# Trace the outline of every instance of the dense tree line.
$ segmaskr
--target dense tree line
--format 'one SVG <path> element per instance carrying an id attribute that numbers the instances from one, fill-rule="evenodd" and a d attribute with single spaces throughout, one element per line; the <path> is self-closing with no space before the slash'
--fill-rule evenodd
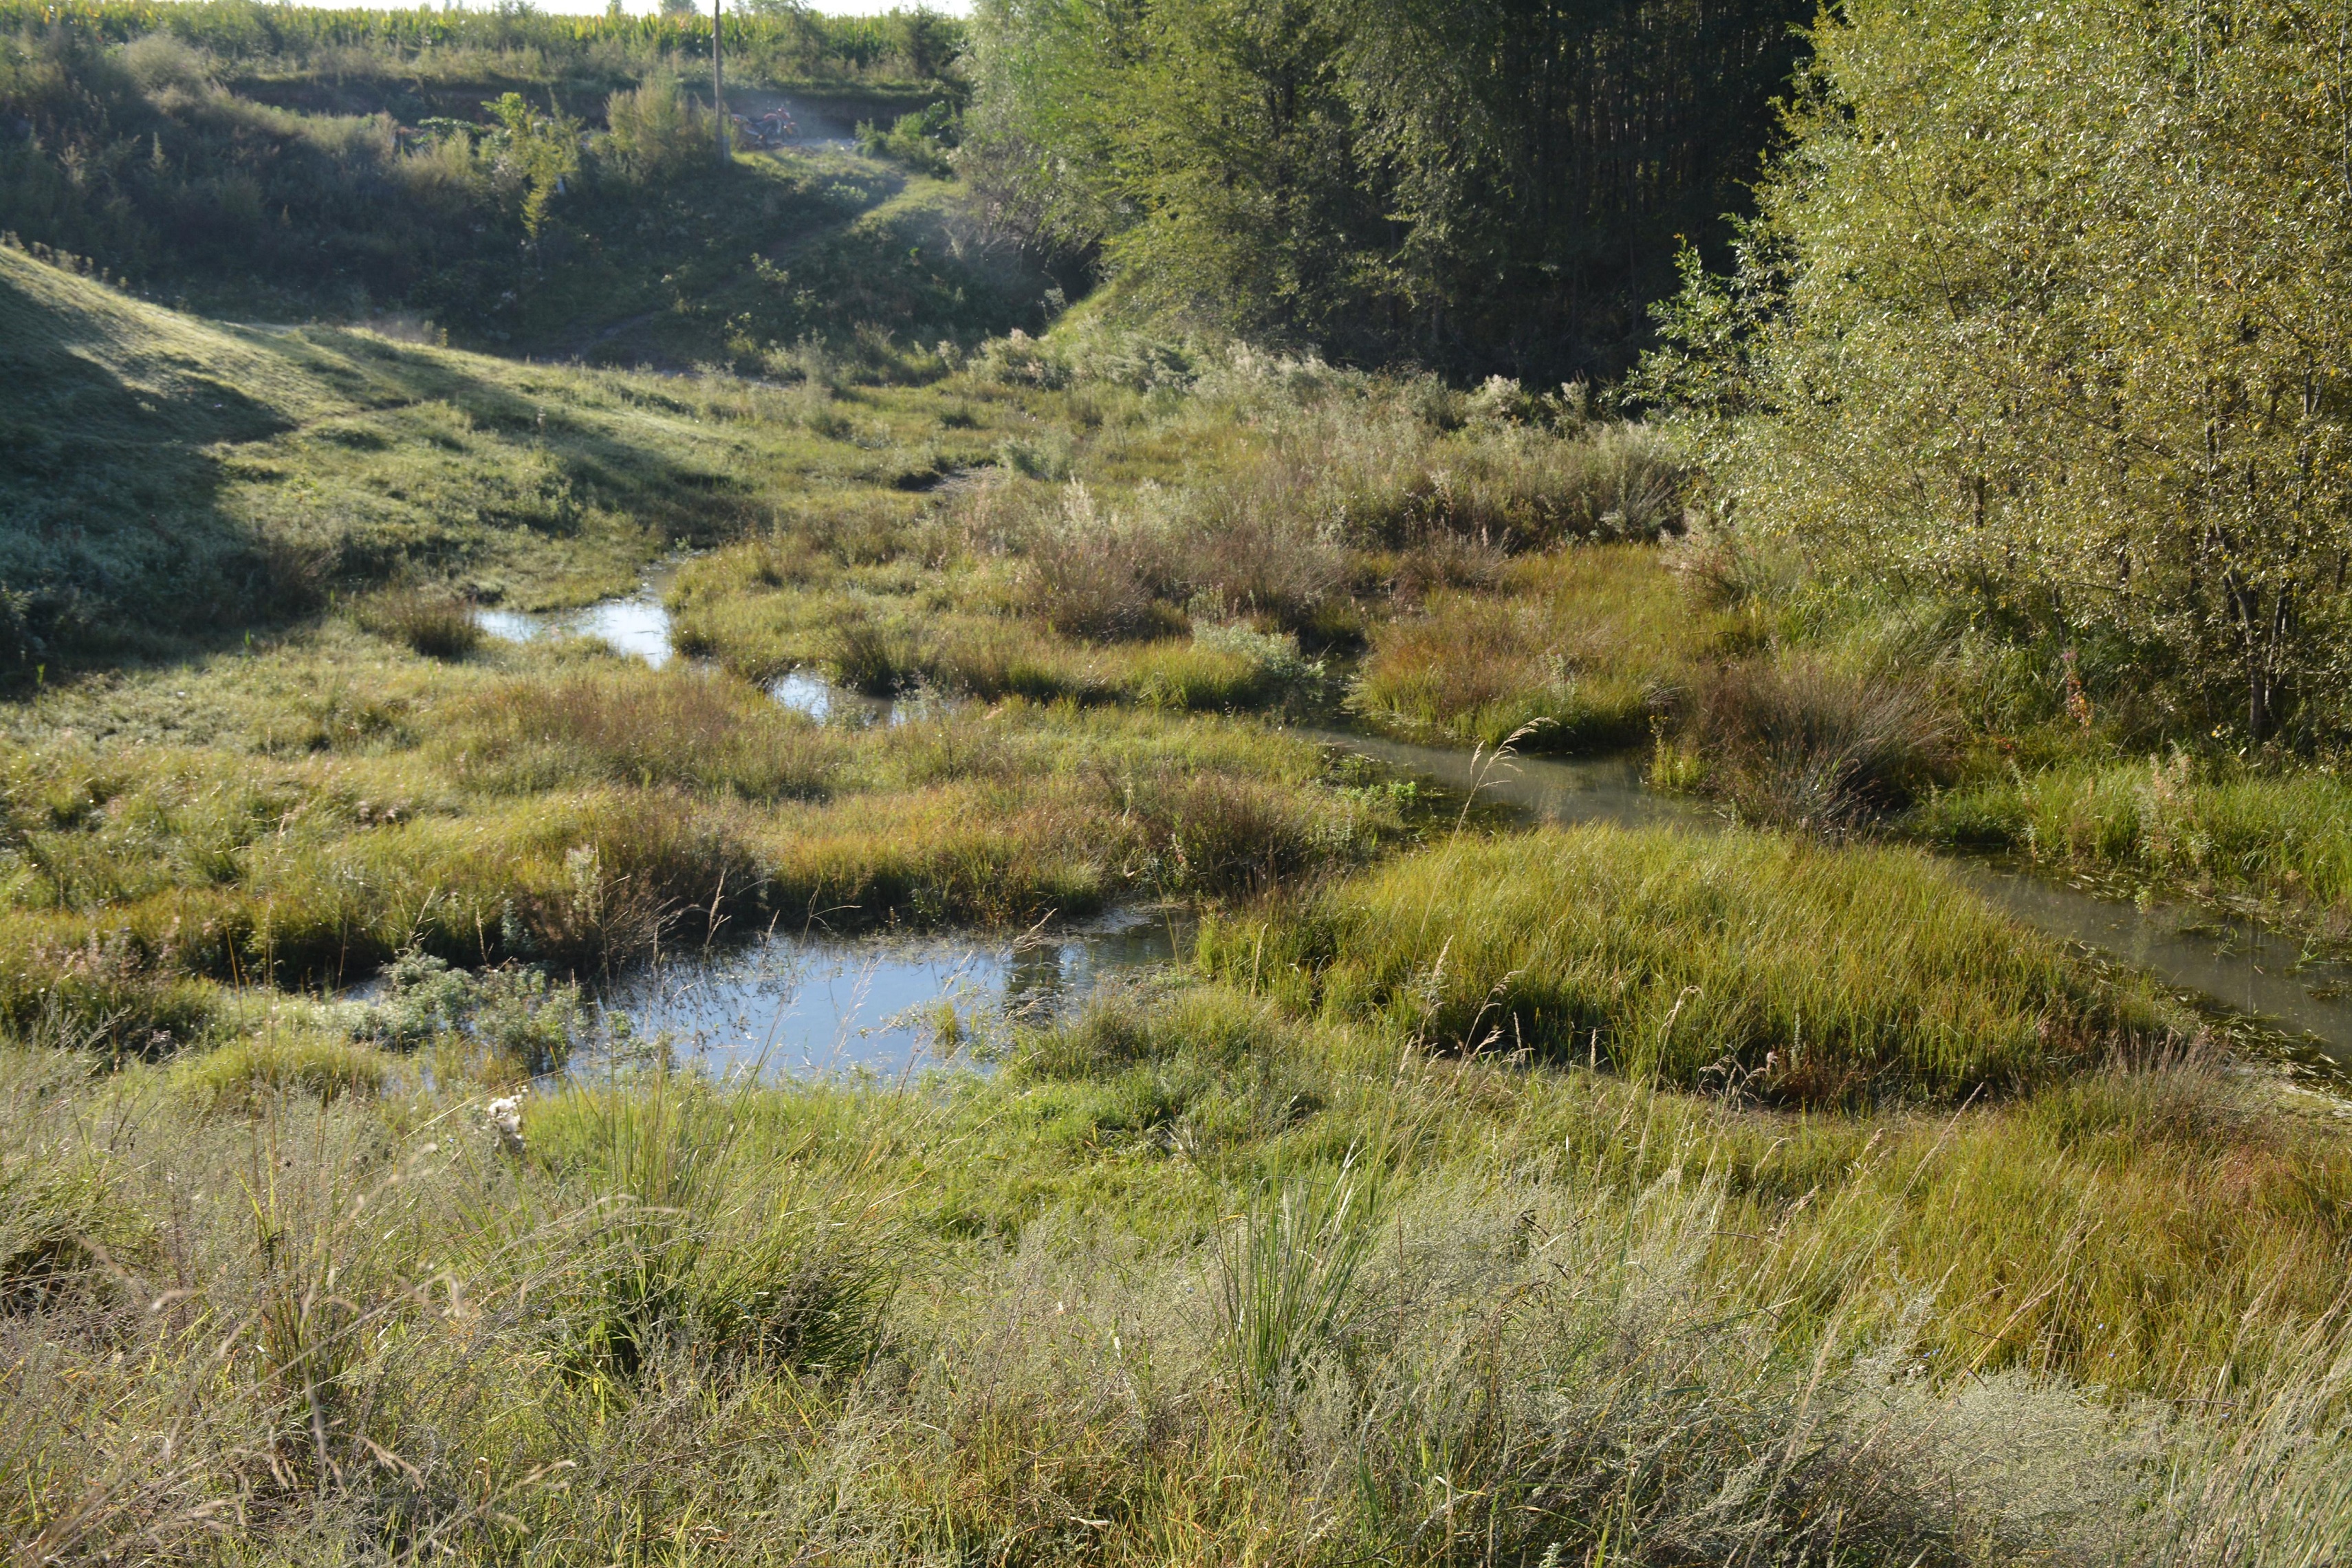
<path id="1" fill-rule="evenodd" d="M 1852 0 L 1815 29 L 1815 65 L 1730 276 L 1708 278 L 1696 263 L 1642 384 L 1683 410 L 1704 443 L 1722 507 L 1745 526 L 1798 541 L 1822 571 L 1942 594 L 2013 645 L 2043 648 L 2045 668 L 2165 732 L 2323 742 L 2345 737 L 2352 551 L 2352 8 L 2293 0 L 2085 0 L 2030 9 L 1958 0 Z"/>
<path id="2" fill-rule="evenodd" d="M 1620 371 L 1645 337 L 1647 303 L 1671 289 L 1677 240 L 1719 243 L 1771 131 L 1771 102 L 1799 62 L 1805 0 L 983 0 L 966 61 L 976 98 L 967 120 L 965 168 L 1002 219 L 1041 240 L 1090 256 L 1138 305 L 1364 360 L 1408 358 L 1454 372 L 1548 381 Z"/>

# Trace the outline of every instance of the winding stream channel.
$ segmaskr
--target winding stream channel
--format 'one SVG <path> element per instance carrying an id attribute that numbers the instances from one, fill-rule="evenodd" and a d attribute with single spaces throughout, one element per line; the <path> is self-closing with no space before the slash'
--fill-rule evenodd
<path id="1" fill-rule="evenodd" d="M 1166 963 L 1183 950 L 1184 928 L 1164 912 L 1129 910 L 1013 941 L 964 937 L 851 939 L 773 932 L 698 962 L 667 964 L 614 990 L 605 1005 L 628 1016 L 638 1036 L 665 1035 L 716 1069 L 753 1071 L 906 1070 L 932 1052 L 942 1002 L 962 1020 L 1045 1016 L 1119 972 Z M 2145 971 L 2202 1008 L 2252 1022 L 2277 1037 L 2286 1053 L 2352 1069 L 2352 965 L 2315 959 L 2295 940 L 2246 921 L 2223 921 L 2177 905 L 2127 903 L 2021 870 L 1961 857 L 1945 858 L 1967 882 L 2021 923 Z M 1646 789 L 1638 756 L 1475 758 L 1467 752 L 1348 732 L 1303 729 L 1299 735 L 1507 808 L 1524 821 L 1720 830 L 1727 824 L 1702 805 Z M 554 630 L 594 638 L 659 668 L 674 656 L 657 576 L 634 595 L 562 615 L 477 611 L 483 630 L 500 639 L 524 642 Z M 907 717 L 900 706 L 838 689 L 814 671 L 793 670 L 769 685 L 776 701 L 821 720 L 888 723 Z"/>
<path id="2" fill-rule="evenodd" d="M 2147 971 L 2166 984 L 2222 1012 L 2259 1022 L 2341 1065 L 2352 1065 L 2352 996 L 2343 989 L 2352 978 L 2352 966 L 2315 960 L 2293 939 L 2247 921 L 2220 921 L 2200 911 L 2162 903 L 2142 906 L 2097 895 L 2050 879 L 1963 857 L 1943 858 L 1970 886 L 2021 923 Z M 1605 822 L 1632 826 L 1665 826 L 1698 832 L 1726 826 L 1720 817 L 1696 804 L 1647 790 L 1638 757 L 1627 754 L 1588 760 L 1528 757 L 1476 760 L 1470 753 L 1350 733 L 1309 731 L 1311 738 L 1510 808 L 1523 819 L 1560 823 Z"/>

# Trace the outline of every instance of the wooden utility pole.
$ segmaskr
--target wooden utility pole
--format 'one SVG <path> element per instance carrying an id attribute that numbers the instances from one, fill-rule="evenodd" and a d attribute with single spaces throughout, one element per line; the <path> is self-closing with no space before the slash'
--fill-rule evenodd
<path id="1" fill-rule="evenodd" d="M 716 162 L 722 170 L 730 162 L 730 120 L 724 105 L 721 53 L 721 7 L 724 0 L 713 0 L 713 92 Z"/>

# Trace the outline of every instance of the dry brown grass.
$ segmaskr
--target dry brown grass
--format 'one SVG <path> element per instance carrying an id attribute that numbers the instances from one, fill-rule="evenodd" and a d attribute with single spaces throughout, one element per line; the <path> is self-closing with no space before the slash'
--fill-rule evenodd
<path id="1" fill-rule="evenodd" d="M 1520 742 L 1527 749 L 1601 750 L 1639 744 L 1683 690 L 1701 680 L 1711 660 L 1748 635 L 1742 616 L 1694 602 L 1654 548 L 1635 545 L 1576 545 L 1495 566 L 1495 592 L 1448 589 L 1427 594 L 1417 611 L 1375 627 L 1350 704 L 1369 722 L 1410 737 L 1490 747 L 1529 724 L 1538 727 Z"/>

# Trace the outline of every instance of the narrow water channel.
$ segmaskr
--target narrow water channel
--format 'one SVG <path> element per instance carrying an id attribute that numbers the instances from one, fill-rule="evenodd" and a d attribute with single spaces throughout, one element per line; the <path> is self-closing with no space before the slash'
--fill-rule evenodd
<path id="1" fill-rule="evenodd" d="M 1961 879 L 2020 922 L 2145 970 L 2168 986 L 2295 1037 L 2343 1066 L 2352 1059 L 2352 966 L 2312 961 L 2297 942 L 2247 921 L 2217 921 L 2205 913 L 2163 903 L 2141 906 L 2095 895 L 2063 883 L 1979 861 L 1948 857 Z M 1511 808 L 1528 820 L 1710 830 L 1724 826 L 1721 817 L 1696 805 L 1647 790 L 1637 757 L 1474 759 L 1468 752 L 1332 731 L 1304 731 L 1307 737 Z"/>

